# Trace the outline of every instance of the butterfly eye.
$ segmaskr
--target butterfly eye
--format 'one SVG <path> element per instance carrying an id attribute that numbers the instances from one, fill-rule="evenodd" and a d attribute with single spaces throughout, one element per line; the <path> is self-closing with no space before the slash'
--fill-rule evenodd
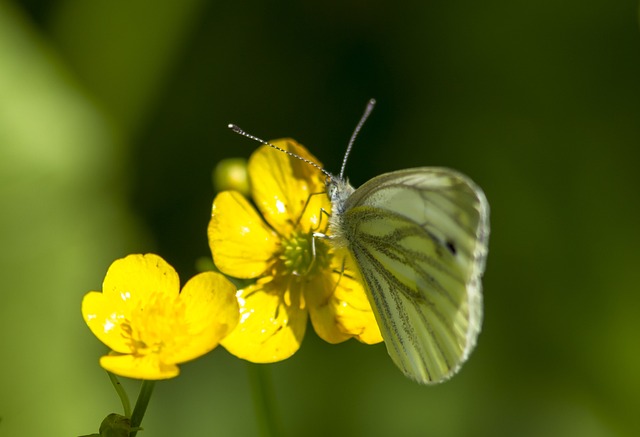
<path id="1" fill-rule="evenodd" d="M 328 177 L 326 182 L 327 188 L 327 193 L 329 198 L 333 200 L 335 197 L 337 190 L 338 189 L 336 184 L 331 181 Z"/>

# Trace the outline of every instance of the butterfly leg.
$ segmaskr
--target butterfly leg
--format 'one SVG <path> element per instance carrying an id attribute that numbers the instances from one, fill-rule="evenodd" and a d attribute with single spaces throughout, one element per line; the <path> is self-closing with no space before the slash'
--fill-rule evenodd
<path id="1" fill-rule="evenodd" d="M 339 276 L 332 291 L 332 295 L 336 290 L 345 274 L 346 263 L 346 259 L 347 258 L 343 257 L 342 262 L 342 264 L 339 272 L 335 270 L 334 269 L 334 273 L 339 273 Z"/>
<path id="2" fill-rule="evenodd" d="M 320 238 L 320 236 L 326 237 L 326 235 L 321 233 L 313 232 L 311 240 L 311 248 L 312 256 L 311 261 L 307 269 L 303 274 L 305 275 L 310 272 L 313 268 L 316 262 L 317 255 L 316 246 L 316 238 Z"/>
<path id="3" fill-rule="evenodd" d="M 317 257 L 316 238 L 328 238 L 330 237 L 323 232 L 316 232 L 323 227 L 323 217 L 328 217 L 331 215 L 324 208 L 320 208 L 320 219 L 318 222 L 316 227 L 311 229 L 312 233 L 311 239 L 311 243 L 312 259 L 308 267 L 305 272 L 301 273 L 296 273 L 296 275 L 301 276 L 308 274 L 313 268 L 315 264 Z M 326 192 L 321 192 L 313 193 L 308 196 L 301 213 L 295 225 L 297 225 L 300 221 L 313 196 L 320 195 L 326 195 Z"/>
<path id="4" fill-rule="evenodd" d="M 304 213 L 309 205 L 310 202 L 313 196 L 321 195 L 325 195 L 328 194 L 324 191 L 321 192 L 311 193 L 307 198 L 300 214 L 298 218 L 294 224 L 296 226 L 298 226 L 301 220 Z"/>

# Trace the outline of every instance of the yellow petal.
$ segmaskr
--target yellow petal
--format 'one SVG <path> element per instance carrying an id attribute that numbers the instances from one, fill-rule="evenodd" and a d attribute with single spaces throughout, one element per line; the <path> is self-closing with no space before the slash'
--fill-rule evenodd
<path id="1" fill-rule="evenodd" d="M 171 360 L 165 358 L 165 360 L 174 363 L 182 363 L 198 357 L 208 352 L 216 347 L 222 338 L 234 329 L 238 322 L 239 316 L 239 309 L 237 300 L 235 296 L 236 290 L 235 286 L 221 274 L 210 272 L 205 272 L 195 276 L 186 283 L 180 295 L 180 299 L 184 306 L 184 316 L 188 332 L 175 334 L 185 336 L 184 346 L 172 354 Z"/>
<path id="2" fill-rule="evenodd" d="M 353 259 L 346 249 L 338 250 L 332 260 L 332 268 L 334 272 L 342 272 L 342 276 L 338 273 L 333 274 L 334 279 L 338 284 L 333 295 L 337 319 L 343 331 L 350 334 L 363 343 L 370 344 L 381 343 L 382 335 L 371 306 L 371 302 L 367 296 L 363 279 Z"/>
<path id="3" fill-rule="evenodd" d="M 245 198 L 237 192 L 231 191 L 225 191 L 217 195 L 213 203 L 212 216 L 208 229 L 209 243 L 216 266 L 225 274 L 239 278 L 252 278 L 257 277 L 264 273 L 272 263 L 272 258 L 279 246 L 279 239 L 276 233 L 271 230 Z"/>
<path id="4" fill-rule="evenodd" d="M 106 299 L 120 301 L 130 308 L 134 307 L 140 302 L 147 302 L 151 295 L 166 294 L 168 299 L 178 295 L 180 288 L 179 276 L 170 264 L 156 254 L 133 254 L 112 263 L 108 270 L 103 283 L 103 293 Z"/>
<path id="5" fill-rule="evenodd" d="M 173 364 L 166 364 L 160 361 L 156 354 L 140 356 L 110 354 L 100 358 L 100 365 L 105 369 L 117 375 L 135 379 L 156 380 L 173 378 L 179 374 L 179 367 Z"/>
<path id="6" fill-rule="evenodd" d="M 367 344 L 373 344 L 381 342 L 383 339 L 369 300 L 366 294 L 362 280 L 356 269 L 352 268 L 353 262 L 350 256 L 347 256 L 347 264 L 342 275 L 338 273 L 333 273 L 334 279 L 337 283 L 332 301 L 335 306 L 335 310 L 337 321 L 340 326 L 342 331 L 356 338 L 360 341 Z M 334 257 L 334 263 L 335 271 L 340 272 L 343 267 L 337 268 L 341 264 L 340 257 Z"/>
<path id="7" fill-rule="evenodd" d="M 295 224 L 299 219 L 311 194 L 325 192 L 324 175 L 317 168 L 301 160 L 264 145 L 255 151 L 249 161 L 248 168 L 254 201 L 269 224 L 282 235 L 289 235 Z M 290 139 L 272 141 L 274 145 L 321 165 L 317 159 L 313 156 L 302 146 Z M 319 214 L 317 207 L 313 214 Z"/>
<path id="8" fill-rule="evenodd" d="M 354 271 L 354 265 L 351 257 L 346 250 L 334 251 L 331 261 L 331 266 L 322 274 L 317 276 L 305 286 L 305 297 L 314 329 L 320 338 L 332 344 L 339 343 L 353 337 L 365 343 L 372 344 L 382 341 L 381 334 L 361 281 L 360 275 Z"/>
<path id="9" fill-rule="evenodd" d="M 311 321 L 315 331 L 318 336 L 329 343 L 334 344 L 342 342 L 352 337 L 352 336 L 342 330 L 337 318 L 336 308 L 337 309 L 336 301 L 333 297 L 333 291 L 335 287 L 335 282 L 332 278 L 330 272 L 325 273 L 317 276 L 306 284 L 304 290 L 305 299 L 308 305 Z"/>
<path id="10" fill-rule="evenodd" d="M 220 342 L 229 352 L 238 357 L 255 363 L 267 363 L 281 361 L 293 355 L 299 348 L 305 333 L 307 318 L 307 312 L 303 307 L 298 290 L 288 290 L 286 284 L 278 284 L 271 281 L 264 283 L 259 283 L 238 291 L 237 295 L 240 306 L 240 321 L 234 331 Z"/>
<path id="11" fill-rule="evenodd" d="M 123 303 L 112 299 L 106 299 L 103 293 L 94 291 L 86 294 L 83 299 L 82 304 L 82 313 L 85 321 L 92 332 L 97 338 L 111 349 L 121 353 L 126 353 L 131 351 L 129 344 L 128 336 L 123 335 L 121 323 L 124 321 L 124 314 Z"/>

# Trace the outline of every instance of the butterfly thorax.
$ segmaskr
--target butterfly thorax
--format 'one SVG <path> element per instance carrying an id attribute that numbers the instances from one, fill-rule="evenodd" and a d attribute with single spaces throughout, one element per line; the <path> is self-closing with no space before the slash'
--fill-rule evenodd
<path id="1" fill-rule="evenodd" d="M 355 190 L 345 179 L 333 177 L 327 183 L 327 190 L 332 206 L 332 211 L 329 220 L 329 232 L 334 246 L 339 247 L 343 247 L 347 246 L 347 236 L 343 231 L 342 220 L 343 214 L 347 208 L 347 200 Z"/>

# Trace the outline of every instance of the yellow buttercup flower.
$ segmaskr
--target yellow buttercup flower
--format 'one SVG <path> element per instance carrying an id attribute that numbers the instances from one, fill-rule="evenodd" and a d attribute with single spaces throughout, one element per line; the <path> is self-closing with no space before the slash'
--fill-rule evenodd
<path id="1" fill-rule="evenodd" d="M 235 287 L 221 274 L 210 272 L 198 274 L 188 281 L 180 292 L 179 277 L 173 268 L 159 256 L 152 254 L 140 255 L 130 255 L 111 264 L 105 277 L 102 292 L 92 291 L 85 295 L 82 304 L 82 313 L 85 321 L 96 337 L 112 349 L 111 353 L 100 358 L 100 366 L 117 375 L 133 378 L 151 380 L 172 378 L 179 374 L 178 364 L 197 358 L 215 348 L 223 337 L 236 327 L 239 316 Z"/>
<path id="2" fill-rule="evenodd" d="M 346 251 L 336 251 L 323 239 L 313 237 L 313 232 L 326 232 L 327 216 L 320 211 L 331 212 L 331 204 L 325 192 L 324 175 L 311 165 L 267 146 L 262 146 L 250 157 L 248 168 L 252 198 L 260 213 L 239 192 L 227 191 L 219 193 L 214 200 L 208 232 L 210 246 L 215 264 L 221 272 L 237 278 L 256 279 L 255 283 L 239 290 L 237 295 L 240 306 L 240 322 L 234 331 L 220 343 L 229 351 L 240 358 L 259 363 L 275 362 L 288 358 L 298 350 L 304 336 L 309 315 L 316 333 L 328 343 L 339 343 L 352 337 L 369 344 L 381 342 L 382 338 L 361 282 Z M 272 142 L 277 146 L 320 164 L 304 147 L 289 138 Z"/>

